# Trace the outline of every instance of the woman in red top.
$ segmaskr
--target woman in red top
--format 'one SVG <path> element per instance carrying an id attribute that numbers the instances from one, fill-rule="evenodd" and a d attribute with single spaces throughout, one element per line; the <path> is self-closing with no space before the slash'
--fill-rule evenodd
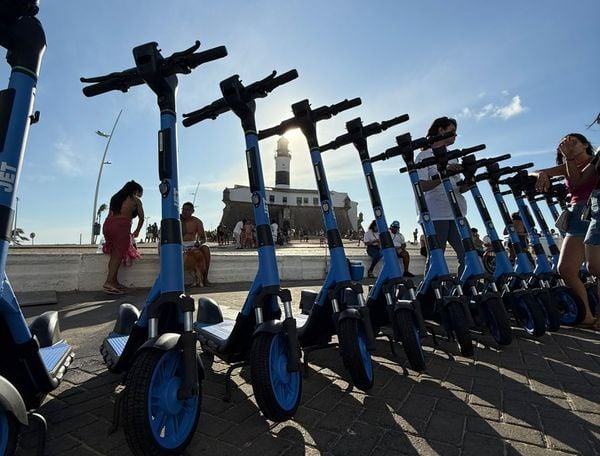
<path id="1" fill-rule="evenodd" d="M 133 234 L 133 238 L 137 238 L 144 222 L 144 213 L 141 199 L 143 192 L 142 186 L 133 180 L 128 182 L 111 198 L 109 207 L 110 211 L 103 225 L 103 232 L 105 239 L 103 251 L 110 255 L 107 277 L 102 289 L 108 294 L 122 294 L 125 287 L 118 282 L 117 275 L 122 262 L 126 263 L 137 256 L 131 251 L 132 243 L 132 236 L 131 232 L 132 220 L 137 217 L 138 221 L 137 226 Z"/>
<path id="2" fill-rule="evenodd" d="M 541 192 L 547 191 L 550 185 L 550 178 L 556 176 L 564 176 L 571 195 L 570 205 L 569 209 L 570 213 L 566 235 L 563 241 L 558 266 L 558 271 L 565 282 L 577 295 L 585 305 L 586 313 L 582 325 L 593 327 L 597 323 L 591 311 L 585 288 L 579 276 L 581 266 L 585 259 L 584 239 L 589 227 L 589 221 L 581 221 L 581 215 L 591 194 L 598 182 L 598 175 L 591 173 L 582 173 L 592 160 L 594 155 L 592 146 L 585 136 L 577 133 L 571 133 L 564 137 L 558 146 L 556 160 L 557 166 L 532 173 L 537 175 L 536 189 Z"/>

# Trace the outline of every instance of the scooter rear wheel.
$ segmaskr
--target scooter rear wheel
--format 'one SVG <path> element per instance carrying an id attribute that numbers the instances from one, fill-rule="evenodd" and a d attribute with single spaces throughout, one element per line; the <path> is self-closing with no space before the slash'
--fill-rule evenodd
<path id="1" fill-rule="evenodd" d="M 137 456 L 147 456 L 178 455 L 183 452 L 193 437 L 199 420 L 201 400 L 201 385 L 199 384 L 199 394 L 193 398 L 182 400 L 177 399 L 177 393 L 183 381 L 183 359 L 179 350 L 171 350 L 147 349 L 137 354 L 127 375 L 123 401 L 123 420 L 126 439 L 131 452 Z"/>
<path id="2" fill-rule="evenodd" d="M 557 301 L 556 300 L 552 293 L 555 290 L 544 289 L 542 293 L 537 294 L 536 296 L 541 304 L 545 315 L 546 325 L 546 330 L 552 332 L 556 332 L 559 330 L 561 322 L 560 318 L 560 314 Z"/>
<path id="3" fill-rule="evenodd" d="M 496 296 L 488 296 L 481 301 L 481 306 L 487 326 L 495 341 L 500 345 L 509 345 L 512 341 L 512 330 L 507 312 L 501 299 Z"/>
<path id="4" fill-rule="evenodd" d="M 397 326 L 403 348 L 412 369 L 418 372 L 423 372 L 426 368 L 425 360 L 420 338 L 419 330 L 414 320 L 413 314 L 414 313 L 407 309 L 399 309 L 394 313 L 395 323 Z"/>
<path id="5" fill-rule="evenodd" d="M 451 330 L 459 346 L 460 351 L 463 356 L 473 356 L 474 350 L 472 339 L 467 323 L 467 319 L 462 304 L 459 302 L 450 302 L 444 309 L 447 315 L 447 320 Z"/>
<path id="6" fill-rule="evenodd" d="M 285 421 L 293 417 L 300 403 L 302 386 L 300 369 L 294 372 L 288 371 L 288 363 L 291 355 L 287 337 L 283 331 L 278 333 L 259 333 L 254 338 L 250 357 L 251 381 L 256 400 L 260 409 L 267 419 L 277 422 Z"/>
<path id="7" fill-rule="evenodd" d="M 527 333 L 536 337 L 539 337 L 545 334 L 546 326 L 545 318 L 541 303 L 531 295 L 527 294 L 521 294 L 521 295 L 514 297 L 512 301 L 512 312 L 517 322 Z"/>
<path id="8" fill-rule="evenodd" d="M 584 303 L 579 298 L 570 288 L 560 286 L 553 289 L 553 293 L 558 304 L 560 315 L 560 323 L 567 325 L 573 325 L 582 321 L 585 315 L 586 311 Z"/>
<path id="9" fill-rule="evenodd" d="M 3 408 L 0 408 L 0 455 L 11 455 L 15 452 L 18 440 L 20 424 L 14 416 L 14 415 Z"/>
<path id="10" fill-rule="evenodd" d="M 351 318 L 346 318 L 339 321 L 338 326 L 338 338 L 344 364 L 349 371 L 352 381 L 356 387 L 364 391 L 368 390 L 373 387 L 374 379 L 371 355 L 367 349 L 367 341 L 362 320 Z"/>

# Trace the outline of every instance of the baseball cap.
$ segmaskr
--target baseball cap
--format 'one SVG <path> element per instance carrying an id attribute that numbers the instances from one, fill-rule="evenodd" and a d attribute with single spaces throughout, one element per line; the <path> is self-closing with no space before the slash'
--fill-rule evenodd
<path id="1" fill-rule="evenodd" d="M 397 221 L 393 221 L 391 225 L 391 227 L 399 228 L 400 227 L 400 223 Z"/>

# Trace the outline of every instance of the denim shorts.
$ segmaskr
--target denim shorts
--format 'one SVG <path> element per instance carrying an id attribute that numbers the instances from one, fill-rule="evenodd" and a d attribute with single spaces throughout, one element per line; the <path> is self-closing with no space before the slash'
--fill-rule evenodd
<path id="1" fill-rule="evenodd" d="M 590 222 L 581 220 L 581 215 L 586 205 L 585 203 L 581 204 L 577 204 L 570 207 L 570 215 L 568 221 L 568 225 L 567 229 L 566 236 L 579 236 L 584 237 L 588 231 L 588 229 Z"/>
<path id="2" fill-rule="evenodd" d="M 590 197 L 591 209 L 591 220 L 584 242 L 586 244 L 593 245 L 597 246 L 600 245 L 600 189 L 595 189 Z"/>

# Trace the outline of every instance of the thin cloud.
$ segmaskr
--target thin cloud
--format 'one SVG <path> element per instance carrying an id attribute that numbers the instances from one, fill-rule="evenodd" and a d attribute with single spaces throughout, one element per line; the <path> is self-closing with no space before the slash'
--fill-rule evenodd
<path id="1" fill-rule="evenodd" d="M 464 118 L 473 118 L 478 121 L 486 117 L 498 117 L 506 120 L 527 111 L 527 107 L 523 106 L 519 95 L 516 95 L 511 98 L 509 102 L 500 104 L 494 103 L 486 103 L 483 107 L 475 109 L 468 107 L 464 107 L 457 116 Z M 508 96 L 508 91 L 502 91 L 502 96 Z"/>
<path id="2" fill-rule="evenodd" d="M 56 165 L 62 173 L 71 176 L 79 176 L 83 174 L 80 162 L 81 158 L 73 150 L 72 143 L 60 141 L 54 145 L 56 150 L 55 157 L 55 161 Z"/>

